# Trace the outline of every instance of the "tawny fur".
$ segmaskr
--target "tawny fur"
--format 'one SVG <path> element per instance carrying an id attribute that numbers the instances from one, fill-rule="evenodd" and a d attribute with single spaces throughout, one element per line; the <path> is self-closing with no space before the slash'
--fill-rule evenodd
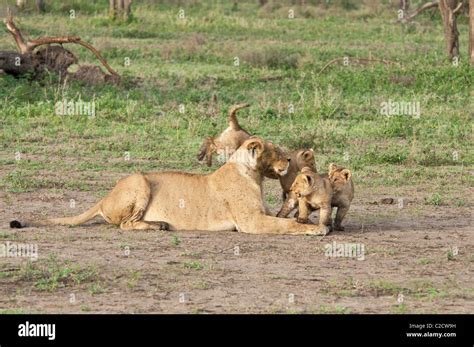
<path id="1" fill-rule="evenodd" d="M 336 216 L 334 224 L 334 230 L 343 231 L 342 222 L 349 209 L 354 196 L 354 187 L 350 170 L 332 163 L 330 164 L 328 174 L 319 175 L 310 168 L 304 168 L 296 178 L 292 186 L 288 197 L 282 209 L 278 214 L 278 217 L 285 217 L 296 207 L 298 207 L 298 216 L 297 221 L 301 223 L 308 223 L 310 212 L 320 209 L 319 225 L 332 225 L 331 213 L 333 208 L 337 208 Z"/>
<path id="2" fill-rule="evenodd" d="M 248 104 L 236 104 L 229 111 L 229 125 L 219 136 L 206 138 L 203 142 L 197 157 L 199 161 L 203 161 L 205 159 L 208 166 L 212 166 L 212 158 L 215 153 L 228 159 L 251 135 L 246 130 L 241 127 L 237 120 L 236 113 L 239 109 L 245 108 L 251 106 Z"/>
<path id="3" fill-rule="evenodd" d="M 289 156 L 290 162 L 287 174 L 278 176 L 282 190 L 283 201 L 285 200 L 290 190 L 291 186 L 299 172 L 305 167 L 309 167 L 315 172 L 317 172 L 315 165 L 315 160 L 314 153 L 312 149 L 302 149 L 291 152 Z"/>
<path id="4" fill-rule="evenodd" d="M 288 158 L 276 146 L 257 137 L 252 137 L 243 143 L 226 164 L 211 174 L 205 175 L 176 172 L 163 172 L 144 174 L 137 173 L 120 180 L 110 193 L 91 209 L 78 216 L 23 223 L 14 221 L 12 226 L 79 225 L 99 215 L 109 223 L 119 225 L 121 229 L 128 230 L 162 229 L 165 227 L 171 230 L 194 230 L 213 231 L 236 230 L 241 232 L 257 234 L 301 234 L 324 235 L 330 230 L 326 227 L 298 223 L 293 219 L 276 218 L 266 215 L 262 191 L 263 172 L 270 170 L 283 173 L 288 167 Z"/>

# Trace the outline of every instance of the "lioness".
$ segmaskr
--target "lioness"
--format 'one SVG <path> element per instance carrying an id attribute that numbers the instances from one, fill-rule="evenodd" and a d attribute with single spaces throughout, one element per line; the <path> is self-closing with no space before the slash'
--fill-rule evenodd
<path id="1" fill-rule="evenodd" d="M 248 104 L 239 104 L 233 106 L 229 111 L 229 125 L 218 137 L 209 137 L 204 140 L 201 146 L 197 157 L 200 162 L 206 159 L 206 162 L 209 167 L 212 165 L 212 157 L 214 153 L 229 155 L 233 154 L 242 144 L 246 140 L 251 136 L 246 130 L 242 128 L 238 122 L 236 115 L 237 110 L 251 106 Z"/>
<path id="2" fill-rule="evenodd" d="M 278 216 L 285 217 L 296 207 L 294 197 L 297 197 L 298 207 L 298 214 L 297 221 L 301 223 L 307 223 L 309 219 L 309 214 L 314 210 L 320 209 L 319 225 L 332 225 L 331 214 L 332 208 L 336 206 L 337 210 L 334 226 L 334 230 L 343 231 L 344 229 L 341 224 L 350 207 L 351 202 L 354 196 L 354 186 L 351 177 L 351 171 L 341 166 L 331 163 L 329 166 L 329 174 L 318 175 L 310 168 L 304 168 L 292 184 L 291 191 L 288 198 Z"/>
<path id="3" fill-rule="evenodd" d="M 294 220 L 278 218 L 265 215 L 265 211 L 261 185 L 263 178 L 262 173 L 271 168 L 277 172 L 285 172 L 288 167 L 288 158 L 276 146 L 257 137 L 252 137 L 243 143 L 226 164 L 211 174 L 205 175 L 176 172 L 167 172 L 143 174 L 138 173 L 120 180 L 110 193 L 95 206 L 78 216 L 52 219 L 29 223 L 11 222 L 10 227 L 57 225 L 76 225 L 84 223 L 100 214 L 107 222 L 120 226 L 124 230 L 166 229 L 173 230 L 196 230 L 213 231 L 236 230 L 241 232 L 257 234 L 301 234 L 324 235 L 330 230 L 326 227 L 298 223 Z"/>

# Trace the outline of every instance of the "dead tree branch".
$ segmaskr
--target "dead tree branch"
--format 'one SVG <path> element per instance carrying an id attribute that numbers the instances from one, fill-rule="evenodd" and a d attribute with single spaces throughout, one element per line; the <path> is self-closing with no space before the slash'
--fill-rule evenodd
<path id="1" fill-rule="evenodd" d="M 60 46 L 49 46 L 51 44 L 63 44 L 70 43 L 80 45 L 91 51 L 112 76 L 112 80 L 117 81 L 120 77 L 118 73 L 108 64 L 105 58 L 101 55 L 97 49 L 87 42 L 83 41 L 80 37 L 76 36 L 45 37 L 27 41 L 23 36 L 20 29 L 15 24 L 11 13 L 8 9 L 8 14 L 5 23 L 7 29 L 13 37 L 17 45 L 20 55 L 16 55 L 11 52 L 0 52 L 0 60 L 3 56 L 3 63 L 1 68 L 7 72 L 10 71 L 20 74 L 27 68 L 31 69 L 40 65 L 46 60 L 48 61 L 48 67 L 60 67 L 61 71 L 57 70 L 61 75 L 65 74 L 68 66 L 78 61 L 73 54 Z M 28 61 L 32 63 L 27 66 L 20 67 L 10 66 L 12 57 L 23 62 Z M 41 51 L 34 52 L 39 46 L 48 45 L 49 48 L 45 51 Z M 59 59 L 59 63 L 52 61 L 52 59 Z M 35 56 L 39 54 L 43 56 L 40 58 Z M 62 49 L 63 57 L 60 58 Z M 40 60 L 34 64 L 35 60 Z"/>
<path id="2" fill-rule="evenodd" d="M 405 18 L 406 21 L 410 21 L 411 20 L 419 14 L 424 11 L 439 6 L 439 0 L 434 0 L 436 1 L 429 2 L 424 4 L 420 6 L 411 13 Z"/>

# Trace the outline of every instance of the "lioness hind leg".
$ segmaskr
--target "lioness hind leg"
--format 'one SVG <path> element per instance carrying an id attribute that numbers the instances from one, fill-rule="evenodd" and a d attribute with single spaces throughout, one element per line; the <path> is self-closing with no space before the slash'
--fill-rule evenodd
<path id="1" fill-rule="evenodd" d="M 142 228 L 146 227 L 138 223 L 142 218 L 148 206 L 151 194 L 150 186 L 145 177 L 141 174 L 134 174 L 119 181 L 110 194 L 103 199 L 101 210 L 104 219 L 110 223 L 120 225 L 122 229 L 132 229 L 141 225 Z"/>

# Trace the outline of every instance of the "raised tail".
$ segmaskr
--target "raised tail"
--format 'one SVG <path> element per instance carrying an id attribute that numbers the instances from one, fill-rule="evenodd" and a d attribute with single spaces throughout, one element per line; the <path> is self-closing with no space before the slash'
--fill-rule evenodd
<path id="1" fill-rule="evenodd" d="M 55 225 L 77 225 L 82 224 L 92 219 L 101 213 L 101 201 L 93 207 L 79 215 L 70 217 L 58 218 L 49 219 L 34 221 L 25 221 L 21 222 L 16 220 L 10 221 L 10 227 L 14 228 L 37 227 Z"/>
<path id="2" fill-rule="evenodd" d="M 229 125 L 232 129 L 237 131 L 242 129 L 236 117 L 236 114 L 237 110 L 248 107 L 251 105 L 246 103 L 244 104 L 238 104 L 231 107 L 229 111 Z"/>

